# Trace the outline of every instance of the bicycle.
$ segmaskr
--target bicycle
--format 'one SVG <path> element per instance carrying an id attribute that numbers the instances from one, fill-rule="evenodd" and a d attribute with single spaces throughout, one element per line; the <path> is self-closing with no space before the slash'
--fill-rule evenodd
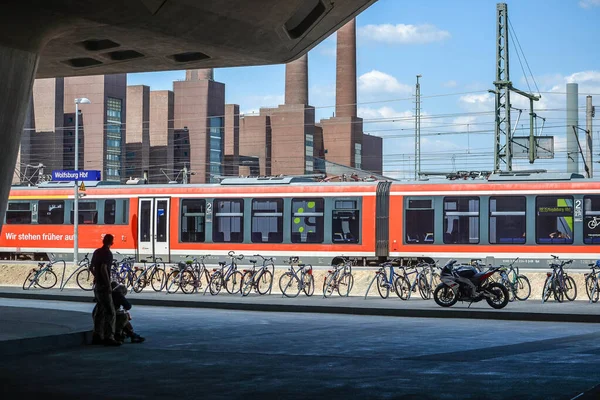
<path id="1" fill-rule="evenodd" d="M 82 260 L 78 261 L 78 266 L 61 285 L 60 290 L 62 291 L 73 276 L 75 276 L 76 282 L 81 289 L 85 291 L 89 291 L 93 290 L 94 284 L 94 277 L 91 271 L 90 266 L 90 261 L 88 257 L 89 253 L 87 253 Z"/>
<path id="2" fill-rule="evenodd" d="M 589 264 L 591 272 L 585 274 L 585 281 L 586 293 L 591 303 L 595 303 L 599 300 L 600 294 L 599 279 L 600 281 L 600 260 L 596 260 L 595 264 Z"/>
<path id="3" fill-rule="evenodd" d="M 435 270 L 442 270 L 436 263 L 428 263 L 423 261 L 417 265 L 417 268 L 421 268 L 420 274 L 418 276 L 418 288 L 422 299 L 426 300 L 431 299 L 433 292 L 440 282 L 440 274 Z"/>
<path id="4" fill-rule="evenodd" d="M 550 265 L 552 272 L 548 272 L 547 275 L 542 294 L 542 303 L 546 302 L 549 298 L 550 294 L 554 294 L 555 301 L 563 302 L 565 296 L 570 301 L 574 301 L 577 295 L 577 288 L 574 280 L 564 270 L 564 266 L 571 264 L 574 260 L 560 261 L 558 256 L 551 255 L 554 260 Z"/>
<path id="5" fill-rule="evenodd" d="M 273 258 L 266 258 L 259 254 L 254 255 L 254 257 L 262 257 L 262 265 L 257 269 L 256 264 L 258 260 L 252 259 L 248 260 L 253 264 L 252 269 L 243 271 L 241 286 L 241 292 L 242 296 L 247 296 L 253 288 L 260 296 L 271 292 L 274 273 L 274 262 Z"/>
<path id="6" fill-rule="evenodd" d="M 130 289 L 134 282 L 135 278 L 135 268 L 134 270 L 135 257 L 131 256 L 122 256 L 119 252 L 115 253 L 123 257 L 120 261 L 114 260 L 112 265 L 111 272 L 111 278 L 121 284 L 125 285 L 127 289 Z"/>
<path id="7" fill-rule="evenodd" d="M 502 265 L 500 269 L 500 276 L 499 283 L 506 287 L 509 293 L 509 301 L 519 300 L 524 301 L 528 299 L 531 293 L 531 286 L 527 277 L 519 273 L 519 267 L 514 267 L 514 263 L 519 259 L 518 257 L 507 266 Z"/>
<path id="8" fill-rule="evenodd" d="M 161 257 L 151 257 L 155 261 L 147 267 L 146 264 L 146 260 L 139 260 L 145 265 L 141 268 L 137 267 L 134 268 L 134 281 L 132 285 L 132 290 L 139 294 L 149 283 L 154 291 L 159 292 L 164 288 L 165 282 L 165 263 L 163 262 Z M 163 268 L 159 267 L 162 263 Z"/>
<path id="9" fill-rule="evenodd" d="M 46 263 L 42 262 L 38 263 L 38 269 L 34 268 L 30 271 L 25 280 L 23 284 L 23 290 L 27 290 L 34 286 L 39 287 L 43 289 L 49 289 L 53 288 L 56 284 L 58 280 L 56 275 L 52 269 L 55 264 L 62 262 L 64 268 L 66 264 L 64 260 L 57 260 L 55 261 L 51 261 Z"/>
<path id="10" fill-rule="evenodd" d="M 166 280 L 166 287 L 167 293 L 176 293 L 180 287 L 183 293 L 188 294 L 195 292 L 202 288 L 202 283 L 201 279 L 204 274 L 208 285 L 210 282 L 210 276 L 203 260 L 210 255 L 205 255 L 199 258 L 188 259 L 191 257 L 186 255 L 187 260 L 178 263 L 176 267 L 171 266 L 171 271 Z"/>
<path id="11" fill-rule="evenodd" d="M 377 282 L 377 286 L 378 292 L 381 298 L 384 299 L 388 298 L 390 290 L 397 293 L 398 297 L 402 298 L 402 288 L 404 277 L 400 276 L 394 269 L 394 263 L 402 262 L 399 258 L 382 263 L 369 284 L 365 296 L 365 300 L 367 297 L 370 289 L 375 281 Z M 386 269 L 386 268 L 389 268 L 389 276 Z"/>
<path id="12" fill-rule="evenodd" d="M 283 297 L 293 298 L 298 296 L 302 290 L 309 297 L 313 295 L 315 287 L 312 265 L 308 264 L 300 263 L 299 257 L 293 256 L 287 261 L 283 261 L 290 265 L 289 270 L 283 274 L 281 276 L 279 280 L 279 287 Z M 299 268 L 293 269 L 295 264 Z"/>
<path id="13" fill-rule="evenodd" d="M 228 255 L 231 259 L 230 265 L 223 262 L 219 262 L 220 268 L 214 269 L 210 279 L 210 283 L 206 289 L 210 289 L 211 295 L 217 295 L 224 286 L 228 293 L 233 294 L 240 292 L 242 279 L 242 273 L 237 270 L 237 265 L 236 260 L 242 260 L 245 256 L 241 254 L 236 256 L 234 251 L 229 251 Z"/>
<path id="14" fill-rule="evenodd" d="M 352 273 L 352 267 L 353 261 L 346 257 L 335 257 L 332 261 L 333 270 L 328 270 L 328 273 L 325 277 L 323 285 L 323 297 L 326 298 L 331 295 L 336 290 L 341 297 L 348 297 L 353 286 L 354 280 Z"/>

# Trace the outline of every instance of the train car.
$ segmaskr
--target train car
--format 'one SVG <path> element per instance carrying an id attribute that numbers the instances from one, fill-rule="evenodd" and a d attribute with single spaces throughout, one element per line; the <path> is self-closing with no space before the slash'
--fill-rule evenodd
<path id="1" fill-rule="evenodd" d="M 374 258 L 375 203 L 377 183 L 362 182 L 350 183 L 311 183 L 302 178 L 279 178 L 225 179 L 219 184 L 191 185 L 88 185 L 84 197 L 79 200 L 79 253 L 83 255 L 100 246 L 102 236 L 108 232 L 115 236 L 113 251 L 125 255 L 135 255 L 138 260 L 156 256 L 170 263 L 196 254 L 209 254 L 222 261 L 231 249 L 239 254 L 273 256 L 280 261 L 292 255 L 302 256 L 304 261 L 322 265 L 328 264 L 334 256 L 343 255 L 363 260 Z M 72 259 L 73 247 L 73 182 L 43 184 L 37 187 L 16 187 L 11 190 L 7 212 L 0 242 L 0 250 L 4 255 L 29 254 L 39 257 L 51 252 L 60 258 Z"/>
<path id="2" fill-rule="evenodd" d="M 600 181 L 586 179 L 577 174 L 543 173 L 504 173 L 491 175 L 487 180 L 460 180 L 406 184 L 392 184 L 390 191 L 390 218 L 389 257 L 420 257 L 428 255 L 441 262 L 454 259 L 464 262 L 478 260 L 487 264 L 507 264 L 518 257 L 517 266 L 528 268 L 547 268 L 552 254 L 565 259 L 574 259 L 573 268 L 588 269 L 587 265 L 600 257 Z"/>
<path id="3" fill-rule="evenodd" d="M 464 262 L 478 260 L 490 264 L 506 263 L 519 256 L 520 267 L 546 268 L 551 254 L 576 260 L 573 266 L 583 268 L 598 257 L 597 250 L 600 243 L 600 182 L 572 174 L 507 173 L 493 175 L 484 180 L 421 181 L 417 182 L 309 182 L 300 178 L 226 178 L 219 184 L 185 185 L 110 185 L 102 182 L 88 185 L 85 196 L 79 200 L 79 253 L 84 254 L 98 248 L 105 233 L 115 235 L 114 251 L 124 255 L 135 255 L 138 260 L 156 256 L 173 263 L 188 256 L 210 254 L 214 260 L 223 260 L 231 249 L 239 254 L 272 256 L 281 261 L 294 254 L 315 265 L 328 265 L 333 257 L 343 255 L 356 259 L 361 266 L 392 258 L 437 260 L 442 263 L 451 258 Z M 12 188 L 0 242 L 0 253 L 6 258 L 27 254 L 37 259 L 51 253 L 68 260 L 73 254 L 73 182 Z"/>

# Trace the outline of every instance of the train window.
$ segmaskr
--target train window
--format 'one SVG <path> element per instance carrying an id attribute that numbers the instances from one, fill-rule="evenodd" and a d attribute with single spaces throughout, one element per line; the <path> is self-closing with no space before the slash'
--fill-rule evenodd
<path id="1" fill-rule="evenodd" d="M 570 196 L 538 196 L 536 199 L 536 241 L 540 244 L 569 244 L 573 243 L 573 198 Z"/>
<path id="2" fill-rule="evenodd" d="M 335 207 L 332 213 L 332 241 L 335 243 L 358 243 L 360 235 L 360 222 L 358 206 L 358 202 L 355 200 L 339 200 L 334 203 Z"/>
<path id="3" fill-rule="evenodd" d="M 324 200 L 321 198 L 306 198 L 304 199 L 292 199 L 292 210 L 291 239 L 292 243 L 322 243 L 324 238 Z"/>
<path id="4" fill-rule="evenodd" d="M 6 213 L 6 224 L 31 224 L 32 218 L 32 214 L 30 202 L 9 202 Z"/>
<path id="5" fill-rule="evenodd" d="M 526 240 L 525 234 L 526 230 L 526 198 L 523 196 L 503 196 L 501 197 L 490 197 L 489 236 L 490 243 L 495 244 L 524 244 Z"/>
<path id="6" fill-rule="evenodd" d="M 116 200 L 110 199 L 109 200 L 105 200 L 104 205 L 104 224 L 115 224 L 116 220 Z"/>
<path id="7" fill-rule="evenodd" d="M 96 201 L 79 201 L 78 208 L 78 212 L 79 216 L 78 223 L 86 225 L 89 224 L 98 224 L 98 214 L 96 206 Z M 74 203 L 72 203 L 72 208 L 70 214 L 71 224 L 75 223 L 74 222 Z"/>
<path id="8" fill-rule="evenodd" d="M 434 244 L 434 214 L 433 201 L 430 199 L 408 199 L 408 204 L 405 215 L 405 237 L 406 243 L 415 244 Z"/>
<path id="9" fill-rule="evenodd" d="M 473 244 L 479 243 L 479 197 L 446 197 L 444 200 L 444 243 Z"/>
<path id="10" fill-rule="evenodd" d="M 252 228 L 251 241 L 255 243 L 283 243 L 283 199 L 254 199 L 252 202 Z"/>
<path id="11" fill-rule="evenodd" d="M 124 224 L 128 224 L 129 222 L 129 215 L 128 213 L 129 201 L 128 199 L 126 199 L 121 202 L 122 208 L 122 217 L 120 223 Z"/>
<path id="12" fill-rule="evenodd" d="M 239 243 L 243 242 L 244 202 L 243 200 L 231 199 L 224 200 L 215 200 L 213 205 L 215 222 L 213 225 L 213 242 L 230 242 Z"/>
<path id="13" fill-rule="evenodd" d="M 585 244 L 600 244 L 600 196 L 585 196 L 583 201 L 584 205 L 583 210 L 584 215 L 583 240 Z M 575 200 L 575 202 L 582 201 L 580 200 Z"/>
<path id="14" fill-rule="evenodd" d="M 38 224 L 64 224 L 64 201 L 56 200 L 40 200 L 38 203 Z"/>
<path id="15" fill-rule="evenodd" d="M 186 242 L 197 243 L 205 241 L 205 221 L 206 201 L 199 199 L 183 199 L 181 202 L 181 211 L 180 234 L 181 242 Z"/>

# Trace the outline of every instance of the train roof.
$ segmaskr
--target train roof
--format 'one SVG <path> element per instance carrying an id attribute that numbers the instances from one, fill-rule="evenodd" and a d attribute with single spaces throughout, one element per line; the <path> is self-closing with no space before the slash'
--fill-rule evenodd
<path id="1" fill-rule="evenodd" d="M 345 187 L 354 186 L 372 187 L 383 181 L 365 181 L 319 182 L 309 177 L 296 177 L 285 176 L 281 177 L 225 178 L 219 183 L 195 184 L 122 184 L 118 182 L 102 181 L 90 181 L 84 183 L 87 188 L 104 189 L 122 189 L 147 188 L 162 189 L 203 188 L 207 189 L 223 187 L 284 186 Z M 544 183 L 574 181 L 572 182 L 600 182 L 600 180 L 585 178 L 582 174 L 572 173 L 522 172 L 516 171 L 514 172 L 505 172 L 483 176 L 470 172 L 446 173 L 445 179 L 441 175 L 437 178 L 412 181 L 389 180 L 394 186 L 399 185 L 470 184 L 537 182 Z M 13 186 L 12 190 L 59 189 L 73 188 L 74 181 L 59 182 L 55 181 L 41 183 L 35 186 Z"/>

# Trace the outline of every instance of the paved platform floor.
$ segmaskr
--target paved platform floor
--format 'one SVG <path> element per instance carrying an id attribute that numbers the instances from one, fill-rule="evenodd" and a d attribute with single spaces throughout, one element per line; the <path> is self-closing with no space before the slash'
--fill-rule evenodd
<path id="1" fill-rule="evenodd" d="M 375 316 L 223 310 L 188 308 L 134 306 L 132 324 L 148 340 L 142 344 L 126 344 L 118 348 L 89 345 L 40 353 L 0 358 L 0 386 L 8 398 L 81 399 L 140 399 L 144 398 L 215 399 L 260 398 L 345 399 L 349 398 L 402 399 L 572 399 L 596 386 L 600 381 L 600 324 L 458 319 L 404 318 Z M 90 312 L 92 303 L 0 299 L 0 306 Z M 578 398 L 595 398 L 596 392 Z"/>
<path id="2" fill-rule="evenodd" d="M 21 354 L 65 347 L 82 345 L 88 337 L 91 329 L 91 318 L 89 313 L 59 309 L 43 309 L 28 307 L 20 307 L 0 305 L 0 356 L 5 356 L 13 354 Z"/>
<path id="3" fill-rule="evenodd" d="M 542 304 L 540 300 L 515 301 L 510 303 L 502 310 L 494 310 L 484 301 L 470 305 L 460 302 L 450 308 L 442 308 L 432 300 L 422 300 L 418 294 L 414 294 L 409 301 L 403 301 L 392 293 L 388 299 L 373 297 L 352 296 L 347 298 L 336 295 L 326 299 L 318 295 L 307 297 L 302 294 L 295 298 L 286 298 L 278 294 L 262 296 L 253 293 L 246 297 L 222 293 L 216 296 L 197 294 L 168 294 L 147 289 L 140 293 L 131 293 L 126 296 L 135 304 L 157 306 L 201 308 L 230 309 L 253 311 L 298 312 L 411 317 L 486 319 L 600 323 L 600 303 L 592 304 L 584 300 L 559 303 L 553 300 Z M 93 298 L 92 292 L 86 292 L 79 289 L 52 290 L 34 289 L 25 291 L 16 287 L 0 287 L 0 297 L 46 300 L 60 300 L 80 302 L 91 302 Z"/>

